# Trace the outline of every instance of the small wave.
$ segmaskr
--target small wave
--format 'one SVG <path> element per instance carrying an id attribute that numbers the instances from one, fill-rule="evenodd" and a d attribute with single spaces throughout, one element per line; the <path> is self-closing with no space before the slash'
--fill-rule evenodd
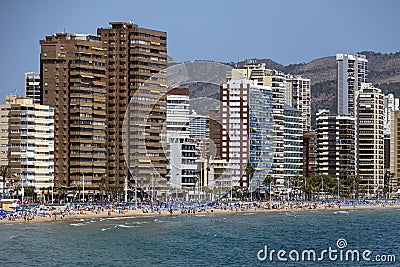
<path id="1" fill-rule="evenodd" d="M 127 217 L 111 217 L 109 218 L 104 219 L 107 220 L 121 220 Z"/>
<path id="2" fill-rule="evenodd" d="M 138 227 L 140 226 L 134 225 L 116 225 L 117 228 L 131 228 Z"/>
<path id="3" fill-rule="evenodd" d="M 334 214 L 347 214 L 350 212 L 346 211 L 335 211 Z"/>
<path id="4" fill-rule="evenodd" d="M 18 236 L 10 236 L 10 239 L 16 238 Z"/>
<path id="5" fill-rule="evenodd" d="M 122 217 L 115 217 L 105 218 L 102 220 L 118 220 L 129 219 L 133 219 L 138 217 L 136 216 L 124 216 Z"/>
<path id="6" fill-rule="evenodd" d="M 202 214 L 204 215 L 194 215 L 197 217 L 205 217 L 207 215 Z"/>
<path id="7" fill-rule="evenodd" d="M 73 223 L 69 225 L 73 226 L 83 226 L 87 224 L 84 223 Z"/>
<path id="8" fill-rule="evenodd" d="M 142 221 L 136 221 L 138 222 L 134 222 L 131 224 L 135 224 L 139 225 L 143 224 L 147 224 L 149 222 L 144 221 L 140 222 Z"/>

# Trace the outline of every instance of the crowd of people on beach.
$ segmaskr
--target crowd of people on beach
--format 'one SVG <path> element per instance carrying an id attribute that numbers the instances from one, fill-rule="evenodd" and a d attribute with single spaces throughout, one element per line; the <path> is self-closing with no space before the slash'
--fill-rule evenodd
<path id="1" fill-rule="evenodd" d="M 160 201 L 153 203 L 149 202 L 129 203 L 108 203 L 102 204 L 78 203 L 55 206 L 47 206 L 39 205 L 14 207 L 11 211 L 3 211 L 0 215 L 0 221 L 15 221 L 17 220 L 27 222 L 33 221 L 37 218 L 48 218 L 53 221 L 62 220 L 66 218 L 73 218 L 81 216 L 122 216 L 135 212 L 135 214 L 157 214 L 161 215 L 206 213 L 227 212 L 250 212 L 274 210 L 290 210 L 294 211 L 318 209 L 326 210 L 331 209 L 339 209 L 342 207 L 350 207 L 354 208 L 361 207 L 400 207 L 400 202 L 394 200 L 390 201 L 377 200 L 369 201 L 365 200 L 361 201 L 352 200 L 332 201 L 320 201 L 316 202 L 306 201 L 286 201 L 249 202 L 210 202 L 206 203 L 196 202 L 172 202 L 168 203 Z"/>

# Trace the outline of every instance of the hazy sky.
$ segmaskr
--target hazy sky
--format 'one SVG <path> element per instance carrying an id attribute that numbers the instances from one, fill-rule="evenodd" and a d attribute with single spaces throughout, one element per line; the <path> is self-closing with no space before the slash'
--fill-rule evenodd
<path id="1" fill-rule="evenodd" d="M 187 61 L 201 59 L 229 62 L 252 58 L 270 58 L 280 63 L 285 64 L 306 62 L 319 57 L 334 55 L 338 53 L 354 53 L 359 51 L 370 50 L 381 52 L 400 52 L 400 0 L 356 0 L 282 0 L 276 1 L 250 0 L 180 0 L 140 0 L 108 0 L 48 0 L 38 1 L 2 0 L 0 4 L 1 39 L 0 48 L 1 69 L 0 74 L 0 102 L 4 103 L 4 95 L 16 92 L 22 96 L 24 92 L 23 83 L 24 71 L 39 71 L 39 40 L 50 34 L 65 31 L 75 33 L 90 33 L 95 34 L 98 27 L 108 27 L 108 21 L 131 21 L 142 27 L 161 30 L 168 32 L 168 54 L 178 61 Z"/>

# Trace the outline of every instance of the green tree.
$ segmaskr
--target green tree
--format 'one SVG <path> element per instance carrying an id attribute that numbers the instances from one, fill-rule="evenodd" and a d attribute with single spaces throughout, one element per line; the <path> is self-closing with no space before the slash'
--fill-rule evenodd
<path id="1" fill-rule="evenodd" d="M 106 184 L 106 180 L 105 177 L 103 177 L 100 179 L 99 186 L 100 197 L 101 207 L 103 204 L 103 195 L 107 188 Z"/>
<path id="2" fill-rule="evenodd" d="M 4 199 L 5 195 L 5 190 L 6 178 L 9 178 L 11 176 L 11 172 L 9 167 L 7 166 L 0 166 L 0 176 L 2 176 L 3 187 L 2 192 L 2 196 Z"/>
<path id="3" fill-rule="evenodd" d="M 255 173 L 255 170 L 253 166 L 250 162 L 247 162 L 245 170 L 245 172 L 248 178 L 249 184 L 250 186 L 250 183 L 252 180 Z M 249 185 L 249 189 L 251 192 L 250 194 L 252 195 L 252 190 L 253 192 L 252 187 L 251 189 Z"/>
<path id="4" fill-rule="evenodd" d="M 35 187 L 33 186 L 29 186 L 24 188 L 24 192 L 27 196 L 29 200 L 29 198 L 33 201 L 34 201 L 35 189 Z"/>
<path id="5" fill-rule="evenodd" d="M 263 182 L 263 183 L 266 187 L 268 184 L 269 192 L 269 200 L 271 200 L 271 196 L 272 184 L 274 184 L 274 188 L 275 187 L 277 179 L 275 179 L 277 178 L 271 175 L 269 173 L 265 178 Z"/>

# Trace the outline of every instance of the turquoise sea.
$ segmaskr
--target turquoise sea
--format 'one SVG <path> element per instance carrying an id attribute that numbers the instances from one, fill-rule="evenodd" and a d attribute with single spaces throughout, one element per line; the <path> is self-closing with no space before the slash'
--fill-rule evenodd
<path id="1" fill-rule="evenodd" d="M 33 223 L 9 224 L 0 224 L 0 249 L 1 253 L 0 266 L 348 266 L 400 266 L 400 209 L 387 210 L 322 211 L 264 213 L 250 213 L 235 215 L 192 215 L 161 217 L 141 217 L 98 219 L 37 224 Z M 271 250 L 284 250 L 288 253 L 293 250 L 300 251 L 300 255 L 305 250 L 316 250 L 318 259 L 321 251 L 330 247 L 337 250 L 338 259 L 331 261 L 326 253 L 321 261 L 306 260 L 293 261 L 289 259 L 285 262 L 278 260 L 277 255 L 273 254 L 272 261 L 268 258 L 263 260 L 265 245 L 269 254 Z M 370 261 L 338 261 L 340 249 L 344 254 L 348 250 L 371 251 Z M 394 255 L 396 262 L 375 262 L 375 255 Z M 347 246 L 337 243 L 339 239 Z"/>

